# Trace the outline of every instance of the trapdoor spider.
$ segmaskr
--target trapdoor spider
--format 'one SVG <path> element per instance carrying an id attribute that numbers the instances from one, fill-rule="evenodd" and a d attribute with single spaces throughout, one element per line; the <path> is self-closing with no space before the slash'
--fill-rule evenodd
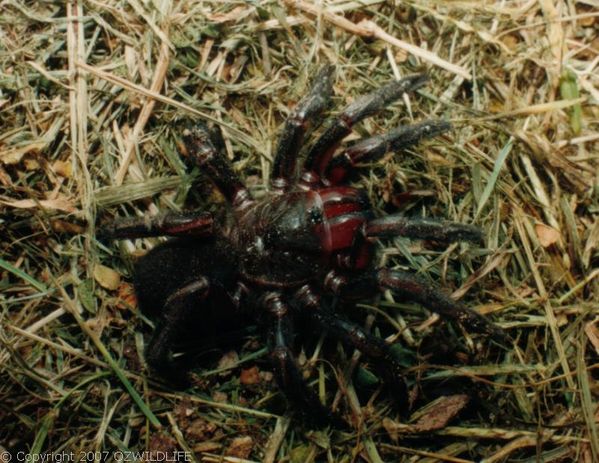
<path id="1" fill-rule="evenodd" d="M 172 355 L 184 328 L 202 325 L 214 330 L 228 320 L 228 314 L 254 307 L 255 318 L 265 324 L 271 360 L 276 379 L 290 401 L 319 418 L 328 420 L 331 414 L 305 382 L 292 353 L 294 319 L 299 316 L 307 318 L 334 336 L 355 347 L 376 367 L 398 397 L 405 396 L 406 391 L 401 368 L 386 342 L 324 307 L 321 293 L 333 294 L 341 300 L 366 299 L 384 288 L 399 293 L 440 314 L 459 321 L 472 330 L 496 337 L 500 331 L 482 316 L 452 299 L 419 277 L 403 271 L 375 267 L 373 263 L 373 240 L 401 236 L 449 243 L 458 240 L 481 241 L 482 235 L 477 227 L 452 222 L 392 215 L 376 218 L 365 192 L 347 185 L 348 175 L 361 163 L 375 161 L 388 152 L 402 150 L 423 138 L 435 136 L 451 128 L 447 122 L 429 121 L 394 129 L 387 133 L 360 140 L 335 155 L 338 147 L 357 122 L 381 110 L 407 92 L 421 87 L 427 80 L 424 75 L 413 75 L 391 83 L 355 100 L 325 124 L 322 134 L 309 149 L 300 174 L 296 176 L 296 164 L 307 126 L 322 115 L 332 95 L 333 66 L 325 66 L 317 75 L 309 92 L 287 118 L 273 159 L 271 189 L 259 200 L 254 200 L 223 153 L 219 136 L 202 125 L 185 130 L 183 138 L 187 157 L 207 173 L 230 204 L 228 219 L 219 224 L 210 213 L 199 211 L 171 213 L 157 217 L 116 221 L 100 231 L 113 239 L 169 235 L 177 238 L 157 246 L 137 262 L 134 273 L 134 285 L 142 311 L 160 314 L 162 320 L 147 348 L 147 361 L 154 371 L 176 383 L 186 377 L 185 369 Z"/>

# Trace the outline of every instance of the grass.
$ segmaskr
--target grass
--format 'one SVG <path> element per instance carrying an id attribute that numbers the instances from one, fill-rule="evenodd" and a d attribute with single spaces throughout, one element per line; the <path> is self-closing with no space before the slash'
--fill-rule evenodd
<path id="1" fill-rule="evenodd" d="M 598 15 L 592 1 L 488 2 L 407 1 L 393 5 L 380 0 L 313 2 L 128 1 L 0 1 L 0 451 L 37 453 L 106 451 L 107 460 L 117 459 L 117 451 L 187 452 L 184 456 L 200 462 L 289 461 L 509 462 L 599 461 L 597 361 L 599 350 L 599 133 Z M 95 224 L 117 217 L 194 207 L 222 209 L 225 205 L 199 170 L 187 171 L 177 152 L 183 125 L 200 120 L 222 126 L 229 157 L 256 197 L 265 193 L 277 137 L 285 117 L 306 90 L 315 71 L 326 62 L 336 64 L 334 109 L 396 77 L 425 70 L 431 77 L 427 86 L 357 126 L 348 141 L 427 117 L 451 120 L 455 129 L 406 153 L 392 154 L 362 170 L 355 183 L 367 191 L 377 211 L 437 217 L 479 225 L 485 232 L 485 246 L 458 244 L 443 246 L 399 239 L 377 244 L 382 265 L 411 268 L 504 327 L 511 341 L 500 347 L 390 294 L 359 305 L 352 318 L 395 343 L 414 395 L 413 411 L 399 411 L 390 395 L 359 361 L 359 354 L 323 338 L 306 341 L 300 357 L 310 384 L 352 424 L 352 429 L 311 429 L 288 412 L 268 367 L 261 338 L 251 333 L 231 352 L 221 352 L 219 362 L 197 365 L 193 388 L 179 392 L 161 386 L 147 372 L 142 356 L 152 324 L 138 312 L 131 288 L 131 261 L 159 240 L 106 243 L 95 239 Z"/>

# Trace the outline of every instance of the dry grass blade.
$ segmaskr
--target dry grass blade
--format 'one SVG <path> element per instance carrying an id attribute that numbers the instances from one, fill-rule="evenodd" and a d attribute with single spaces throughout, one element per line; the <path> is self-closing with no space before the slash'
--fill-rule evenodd
<path id="1" fill-rule="evenodd" d="M 138 142 L 142 131 L 151 116 L 154 106 L 155 100 L 151 99 L 145 102 L 131 134 L 126 141 L 125 156 L 119 168 L 116 173 L 115 181 L 115 185 L 121 185 L 127 170 L 132 159 L 134 147 Z M 169 62 L 169 52 L 167 43 L 163 43 L 161 49 L 152 83 L 150 90 L 151 92 L 158 93 L 164 84 Z"/>
<path id="2" fill-rule="evenodd" d="M 327 9 L 321 9 L 307 1 L 286 0 L 286 3 L 290 6 L 296 7 L 314 16 L 319 17 L 322 15 L 326 20 L 339 27 L 351 33 L 362 37 L 371 38 L 377 38 L 401 49 L 466 79 L 471 79 L 471 74 L 464 68 L 448 62 L 435 54 L 429 51 L 397 38 L 387 33 L 372 21 L 363 21 L 359 24 L 355 24 L 341 16 L 328 11 Z"/>

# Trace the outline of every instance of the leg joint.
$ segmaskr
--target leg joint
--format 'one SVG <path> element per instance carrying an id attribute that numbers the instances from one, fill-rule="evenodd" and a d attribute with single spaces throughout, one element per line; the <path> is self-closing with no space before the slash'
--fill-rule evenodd
<path id="1" fill-rule="evenodd" d="M 277 292 L 269 292 L 264 296 L 263 301 L 264 305 L 269 313 L 275 317 L 280 319 L 284 317 L 288 314 L 288 308 L 281 298 L 281 294 Z"/>

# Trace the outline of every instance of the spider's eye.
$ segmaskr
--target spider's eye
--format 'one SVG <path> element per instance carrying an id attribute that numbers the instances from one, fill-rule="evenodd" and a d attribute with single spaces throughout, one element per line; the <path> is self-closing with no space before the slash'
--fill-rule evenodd
<path id="1" fill-rule="evenodd" d="M 308 217 L 309 223 L 313 224 L 314 225 L 322 223 L 323 219 L 322 211 L 316 207 L 312 207 L 308 212 Z"/>

